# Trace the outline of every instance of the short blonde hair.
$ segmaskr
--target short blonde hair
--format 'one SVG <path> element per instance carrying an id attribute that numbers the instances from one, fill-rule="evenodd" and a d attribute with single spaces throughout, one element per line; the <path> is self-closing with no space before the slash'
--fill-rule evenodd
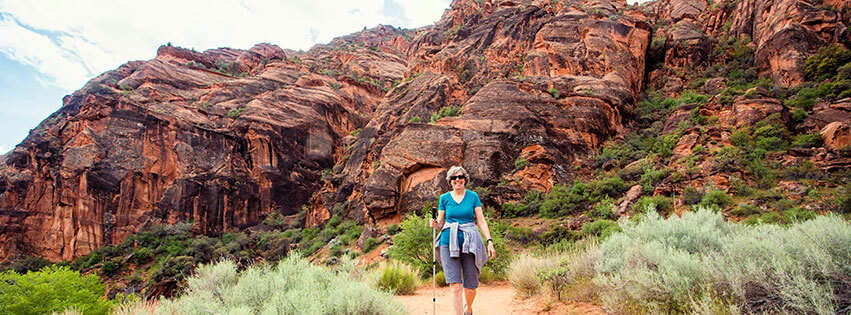
<path id="1" fill-rule="evenodd" d="M 449 181 L 451 176 L 456 174 L 459 173 L 464 176 L 466 181 L 469 181 L 469 176 L 467 172 L 463 167 L 459 166 L 453 166 L 447 171 L 446 176 L 446 180 Z"/>

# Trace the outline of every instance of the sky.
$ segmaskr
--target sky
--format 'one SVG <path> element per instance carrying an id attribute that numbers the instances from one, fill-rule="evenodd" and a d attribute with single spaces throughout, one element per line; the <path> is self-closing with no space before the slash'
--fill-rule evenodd
<path id="1" fill-rule="evenodd" d="M 0 0 L 0 154 L 4 154 L 25 138 L 28 132 L 62 105 L 62 97 L 82 87 L 90 79 L 131 60 L 149 60 L 155 58 L 157 47 L 168 43 L 201 51 L 221 47 L 248 49 L 258 43 L 268 42 L 284 48 L 306 50 L 318 43 L 327 43 L 334 38 L 383 24 L 406 28 L 413 28 L 429 25 L 440 19 L 451 0 L 233 0 L 155 0 L 137 1 L 115 0 Z"/>

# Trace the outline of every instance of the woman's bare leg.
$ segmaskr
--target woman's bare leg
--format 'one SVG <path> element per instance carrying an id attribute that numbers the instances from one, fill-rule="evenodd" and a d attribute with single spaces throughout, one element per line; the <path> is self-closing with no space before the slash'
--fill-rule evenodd
<path id="1" fill-rule="evenodd" d="M 465 287 L 465 296 L 467 308 L 468 309 L 464 311 L 468 313 L 468 314 L 471 313 L 472 309 L 473 302 L 476 296 L 476 289 L 466 289 Z"/>
<path id="2" fill-rule="evenodd" d="M 461 315 L 464 313 L 463 308 L 463 303 L 462 292 L 463 288 L 461 283 L 451 283 L 450 288 L 453 294 L 453 302 L 456 315 Z"/>

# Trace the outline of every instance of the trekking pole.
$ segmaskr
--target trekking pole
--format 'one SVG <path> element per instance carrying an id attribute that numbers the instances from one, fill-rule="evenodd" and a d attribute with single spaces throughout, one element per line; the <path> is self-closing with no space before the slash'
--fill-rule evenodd
<path id="1" fill-rule="evenodd" d="M 432 258 L 433 258 L 433 288 L 433 314 L 436 315 L 436 248 L 434 244 L 436 240 L 436 226 L 433 229 L 433 237 L 431 245 L 433 252 Z M 432 219 L 436 221 L 437 215 L 437 208 L 433 206 L 432 209 Z"/>

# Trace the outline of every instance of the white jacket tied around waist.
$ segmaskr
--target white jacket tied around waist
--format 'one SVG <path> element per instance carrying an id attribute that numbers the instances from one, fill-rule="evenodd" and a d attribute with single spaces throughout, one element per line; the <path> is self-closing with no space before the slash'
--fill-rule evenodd
<path id="1" fill-rule="evenodd" d="M 450 257 L 460 257 L 460 253 L 469 253 L 475 255 L 475 263 L 479 273 L 488 259 L 486 249 L 481 236 L 474 222 L 461 224 L 457 223 L 445 223 L 442 229 L 443 232 L 448 229 L 450 234 L 449 239 L 449 249 Z M 457 235 L 459 231 L 464 234 L 464 243 L 459 247 Z M 441 263 L 440 250 L 435 250 L 435 259 Z M 439 237 L 435 239 L 434 248 L 438 249 L 440 241 Z"/>

